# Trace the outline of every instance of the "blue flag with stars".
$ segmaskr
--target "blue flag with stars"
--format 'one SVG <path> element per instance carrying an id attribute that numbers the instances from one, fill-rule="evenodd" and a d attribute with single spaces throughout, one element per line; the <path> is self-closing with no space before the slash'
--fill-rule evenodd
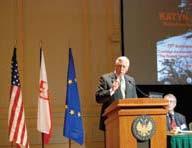
<path id="1" fill-rule="evenodd" d="M 64 126 L 63 135 L 68 138 L 73 140 L 80 144 L 83 144 L 84 140 L 84 134 L 82 121 L 80 105 L 80 101 L 79 96 L 77 83 L 74 64 L 72 53 L 72 51 L 70 47 L 69 49 L 69 61 L 68 66 L 67 85 L 66 99 L 65 110 L 65 115 Z"/>

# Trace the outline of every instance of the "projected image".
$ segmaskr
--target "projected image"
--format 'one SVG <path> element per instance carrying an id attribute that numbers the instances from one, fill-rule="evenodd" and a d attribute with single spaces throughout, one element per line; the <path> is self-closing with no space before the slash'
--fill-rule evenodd
<path id="1" fill-rule="evenodd" d="M 122 36 L 122 49 L 124 49 L 124 55 L 128 56 L 131 62 L 131 66 L 129 70 L 129 74 L 133 75 L 138 85 L 192 85 L 192 17 L 192 0 L 122 0 L 123 13 L 122 20 L 123 27 Z"/>
<path id="2" fill-rule="evenodd" d="M 180 35 L 171 37 L 157 42 L 156 46 L 157 50 L 157 77 L 158 81 L 162 84 L 188 84 L 192 85 L 192 32 L 187 32 L 187 33 Z"/>

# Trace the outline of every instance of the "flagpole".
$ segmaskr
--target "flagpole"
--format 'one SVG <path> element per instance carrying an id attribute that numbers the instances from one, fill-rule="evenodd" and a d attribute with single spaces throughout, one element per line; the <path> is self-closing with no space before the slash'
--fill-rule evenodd
<path id="1" fill-rule="evenodd" d="M 42 39 L 40 42 L 40 68 L 41 66 L 41 58 L 42 46 Z M 44 148 L 44 133 L 41 133 L 42 144 L 42 148 Z"/>
<path id="2" fill-rule="evenodd" d="M 69 139 L 69 148 L 71 148 L 71 139 Z M 68 40 L 68 48 L 70 48 L 70 40 Z"/>
<path id="3" fill-rule="evenodd" d="M 41 133 L 42 141 L 42 148 L 44 148 L 44 133 Z"/>
<path id="4" fill-rule="evenodd" d="M 17 46 L 17 40 L 15 40 L 14 48 L 18 47 Z"/>
<path id="5" fill-rule="evenodd" d="M 68 48 L 72 48 L 70 46 L 70 40 L 68 40 Z"/>
<path id="6" fill-rule="evenodd" d="M 69 139 L 69 148 L 71 148 L 71 139 Z"/>
<path id="7" fill-rule="evenodd" d="M 40 41 L 40 45 L 39 43 L 40 47 L 41 49 L 42 47 L 43 41 L 41 39 Z"/>

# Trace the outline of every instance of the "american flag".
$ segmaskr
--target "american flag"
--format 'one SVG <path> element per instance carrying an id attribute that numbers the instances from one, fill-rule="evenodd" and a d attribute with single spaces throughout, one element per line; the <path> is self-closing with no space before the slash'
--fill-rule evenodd
<path id="1" fill-rule="evenodd" d="M 22 95 L 21 86 L 19 78 L 18 66 L 16 56 L 16 48 L 14 48 L 12 59 L 12 64 L 11 82 L 10 101 L 8 117 L 9 135 L 9 141 L 12 142 L 16 143 L 17 146 L 21 148 L 29 148 L 29 144 L 28 142 L 26 125 L 25 120 L 24 106 L 23 104 Z"/>

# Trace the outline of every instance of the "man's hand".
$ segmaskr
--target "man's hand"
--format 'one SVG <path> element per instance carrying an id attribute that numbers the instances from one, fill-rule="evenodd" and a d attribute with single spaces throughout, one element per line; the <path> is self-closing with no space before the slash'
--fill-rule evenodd
<path id="1" fill-rule="evenodd" d="M 120 84 L 120 79 L 118 78 L 113 82 L 112 87 L 112 91 L 114 92 L 119 88 Z"/>

